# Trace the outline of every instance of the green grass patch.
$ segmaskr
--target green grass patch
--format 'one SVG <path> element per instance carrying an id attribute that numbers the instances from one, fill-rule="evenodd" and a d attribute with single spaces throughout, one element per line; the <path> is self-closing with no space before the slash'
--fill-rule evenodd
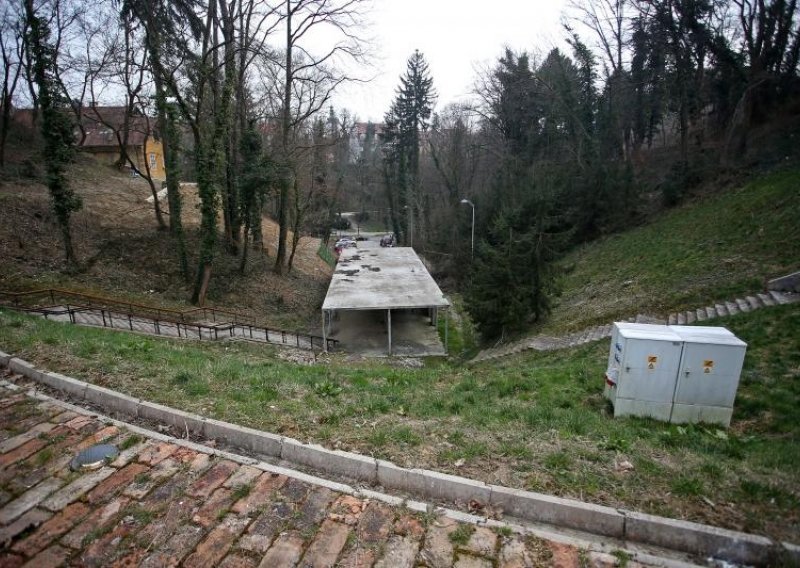
<path id="1" fill-rule="evenodd" d="M 475 530 L 474 526 L 464 523 L 462 523 L 448 535 L 451 542 L 458 546 L 466 546 Z"/>
<path id="2" fill-rule="evenodd" d="M 439 312 L 437 323 L 438 334 L 443 344 L 447 344 L 449 356 L 459 359 L 466 360 L 478 352 L 478 338 L 477 331 L 466 310 L 461 296 L 453 293 L 449 298 L 451 305 L 448 314 L 444 311 Z"/>
<path id="3" fill-rule="evenodd" d="M 789 170 L 772 174 L 735 189 L 698 199 L 667 212 L 650 223 L 585 245 L 572 252 L 560 263 L 563 273 L 560 281 L 561 295 L 542 331 L 557 332 L 584 327 L 642 313 L 663 314 L 680 309 L 695 308 L 761 289 L 765 278 L 779 276 L 797 270 L 800 257 L 800 170 Z"/>
<path id="4" fill-rule="evenodd" d="M 741 528 L 740 518 L 756 519 L 747 529 L 794 542 L 800 540 L 800 506 L 798 502 L 800 448 L 800 304 L 791 304 L 718 320 L 749 344 L 731 427 L 726 430 L 710 425 L 677 425 L 636 418 L 614 419 L 602 393 L 608 341 L 557 352 L 520 354 L 495 363 L 466 367 L 442 360 L 419 368 L 394 367 L 386 359 L 355 362 L 334 356 L 328 364 L 296 365 L 276 357 L 273 349 L 254 344 L 178 341 L 60 324 L 0 309 L 0 348 L 46 368 L 84 379 L 137 397 L 238 424 L 395 461 L 407 467 L 422 467 L 492 482 L 636 510 Z M 635 466 L 624 472 L 616 466 L 625 459 Z M 709 507 L 703 497 L 725 506 Z M 121 445 L 137 443 L 131 435 Z"/>
<path id="5" fill-rule="evenodd" d="M 336 264 L 336 260 L 333 253 L 323 241 L 321 241 L 317 252 L 318 256 L 331 267 L 334 268 Z"/>
<path id="6" fill-rule="evenodd" d="M 119 451 L 124 451 L 131 448 L 142 441 L 142 437 L 136 434 L 133 434 L 126 438 L 119 446 Z"/>

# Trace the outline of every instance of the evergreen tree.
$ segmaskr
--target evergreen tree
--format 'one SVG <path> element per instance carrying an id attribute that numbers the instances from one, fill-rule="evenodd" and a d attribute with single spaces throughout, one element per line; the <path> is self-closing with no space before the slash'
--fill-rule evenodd
<path id="1" fill-rule="evenodd" d="M 422 53 L 416 50 L 408 60 L 406 72 L 401 78 L 396 97 L 389 112 L 385 117 L 386 128 L 384 132 L 385 152 L 385 177 L 396 234 L 408 236 L 404 240 L 413 246 L 414 222 L 429 213 L 420 206 L 422 199 L 419 172 L 422 134 L 428 130 L 437 94 L 434 88 L 428 65 Z M 406 212 L 405 231 L 400 230 L 399 215 L 401 208 Z M 419 232 L 424 233 L 424 227 Z"/>
<path id="2" fill-rule="evenodd" d="M 479 244 L 467 297 L 471 315 L 485 338 L 495 338 L 524 329 L 529 324 L 543 319 L 550 310 L 549 298 L 554 286 L 554 271 L 552 263 L 564 248 L 566 235 L 559 233 L 560 218 L 555 214 L 555 201 L 550 191 L 541 186 L 532 188 L 528 202 L 522 206 L 505 208 L 495 217 L 486 240 Z"/>

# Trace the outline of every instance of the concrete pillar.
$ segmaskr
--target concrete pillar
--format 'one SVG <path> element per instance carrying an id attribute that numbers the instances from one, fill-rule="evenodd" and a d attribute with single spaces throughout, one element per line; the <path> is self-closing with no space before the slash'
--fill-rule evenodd
<path id="1" fill-rule="evenodd" d="M 444 344 L 445 350 L 445 355 L 449 355 L 449 309 L 445 309 L 445 346 Z"/>
<path id="2" fill-rule="evenodd" d="M 388 354 L 392 356 L 392 332 L 391 313 L 391 309 L 387 309 L 387 318 L 388 340 Z"/>
<path id="3" fill-rule="evenodd" d="M 326 311 L 322 309 L 322 326 L 323 348 L 323 352 L 327 352 L 327 345 L 326 322 Z"/>

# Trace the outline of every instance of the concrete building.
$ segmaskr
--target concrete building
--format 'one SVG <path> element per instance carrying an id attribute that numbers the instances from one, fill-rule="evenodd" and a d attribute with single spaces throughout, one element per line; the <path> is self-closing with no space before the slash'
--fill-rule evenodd
<path id="1" fill-rule="evenodd" d="M 414 250 L 406 247 L 392 248 L 366 245 L 370 248 L 346 248 L 342 252 L 322 307 L 323 336 L 337 339 L 342 349 L 375 356 L 387 355 L 425 356 L 446 354 L 447 318 L 445 322 L 445 346 L 439 339 L 437 325 L 439 310 L 446 310 L 450 304 Z"/>

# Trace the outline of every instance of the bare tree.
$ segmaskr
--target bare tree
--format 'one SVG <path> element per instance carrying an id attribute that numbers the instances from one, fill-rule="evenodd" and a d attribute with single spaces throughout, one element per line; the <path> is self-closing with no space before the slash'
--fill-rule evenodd
<path id="1" fill-rule="evenodd" d="M 66 173 L 67 169 L 73 158 L 74 142 L 73 125 L 67 113 L 68 102 L 58 88 L 58 43 L 51 40 L 52 32 L 47 19 L 41 15 L 42 8 L 36 9 L 33 0 L 25 0 L 25 9 L 27 28 L 27 42 L 31 57 L 31 73 L 43 114 L 42 127 L 42 134 L 44 141 L 44 158 L 47 170 L 48 186 L 52 200 L 53 209 L 61 229 L 67 267 L 71 270 L 78 268 L 78 263 L 73 246 L 70 224 L 71 214 L 81 208 L 81 198 L 70 188 Z M 59 9 L 57 3 L 52 8 L 56 13 Z"/>
<path id="2" fill-rule="evenodd" d="M 26 30 L 25 18 L 18 10 L 19 6 L 9 2 L 5 7 L 0 15 L 0 55 L 2 59 L 2 91 L 0 95 L 0 108 L 2 112 L 0 119 L 0 168 L 5 166 L 5 148 L 16 89 L 23 67 L 24 41 Z"/>
<path id="3" fill-rule="evenodd" d="M 596 49 L 603 55 L 603 62 L 606 78 L 625 71 L 625 58 L 629 43 L 630 25 L 628 11 L 630 0 L 571 0 L 569 7 L 574 14 L 570 19 L 579 23 L 586 27 L 594 37 Z"/>
<path id="4" fill-rule="evenodd" d="M 335 89 L 346 81 L 355 79 L 336 67 L 347 61 L 363 61 L 365 55 L 363 39 L 356 35 L 356 31 L 361 24 L 365 0 L 285 0 L 282 15 L 285 34 L 283 61 L 279 64 L 282 71 L 282 90 L 280 121 L 280 167 L 278 218 L 280 228 L 278 245 L 274 269 L 277 274 L 283 274 L 286 256 L 291 190 L 294 185 L 293 177 L 297 128 L 305 121 L 326 106 Z M 318 30 L 334 31 L 339 39 L 324 53 L 312 54 L 305 46 L 312 35 Z"/>
<path id="5" fill-rule="evenodd" d="M 120 15 L 114 14 L 101 22 L 104 32 L 88 35 L 86 39 L 87 64 L 86 83 L 93 103 L 81 111 L 81 122 L 88 120 L 101 124 L 113 133 L 119 149 L 118 168 L 126 166 L 147 182 L 152 196 L 156 221 L 159 229 L 166 229 L 156 184 L 146 152 L 147 145 L 156 132 L 154 121 L 149 117 L 146 101 L 147 88 L 150 80 L 148 54 L 144 47 L 138 23 L 127 12 Z M 124 102 L 121 112 L 107 113 L 94 103 L 101 98 L 103 87 L 123 92 Z M 102 38 L 103 48 L 93 57 L 91 45 L 95 37 Z M 140 155 L 131 155 L 131 138 L 135 138 L 136 146 L 141 148 Z"/>

